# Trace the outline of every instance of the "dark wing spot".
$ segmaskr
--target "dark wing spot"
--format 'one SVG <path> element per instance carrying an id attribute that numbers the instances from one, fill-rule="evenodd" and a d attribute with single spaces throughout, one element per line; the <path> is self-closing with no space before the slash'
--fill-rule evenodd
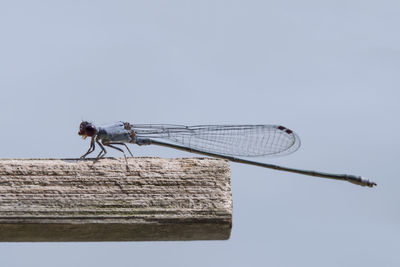
<path id="1" fill-rule="evenodd" d="M 286 132 L 287 134 L 291 134 L 294 132 L 292 130 L 288 129 L 283 126 L 278 126 L 277 128 L 282 131 Z"/>
<path id="2" fill-rule="evenodd" d="M 291 134 L 293 133 L 293 131 L 289 129 L 286 129 L 286 133 Z"/>

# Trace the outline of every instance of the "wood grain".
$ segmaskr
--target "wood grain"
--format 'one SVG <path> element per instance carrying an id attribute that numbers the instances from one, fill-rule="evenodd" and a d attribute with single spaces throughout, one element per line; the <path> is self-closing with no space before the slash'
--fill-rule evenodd
<path id="1" fill-rule="evenodd" d="M 184 158 L 172 159 L 150 158 L 128 158 L 128 166 L 123 159 L 106 158 L 98 161 L 69 159 L 0 159 L 0 241 L 128 241 L 151 240 L 221 240 L 229 238 L 232 224 L 232 204 L 229 163 L 224 160 L 209 158 Z"/>

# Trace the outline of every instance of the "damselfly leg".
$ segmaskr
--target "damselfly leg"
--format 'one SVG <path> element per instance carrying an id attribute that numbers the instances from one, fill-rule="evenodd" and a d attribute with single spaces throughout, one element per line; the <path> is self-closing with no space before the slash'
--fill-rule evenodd
<path id="1" fill-rule="evenodd" d="M 96 143 L 100 146 L 101 150 L 97 157 L 95 158 L 98 159 L 104 158 L 104 156 L 105 156 L 107 152 L 104 147 L 99 141 L 99 140 L 98 136 L 96 139 Z"/>
<path id="2" fill-rule="evenodd" d="M 94 137 L 92 137 L 91 140 L 90 146 L 88 150 L 85 154 L 80 157 L 81 159 L 85 159 L 84 158 L 95 150 L 95 146 L 94 141 L 95 143 Z"/>

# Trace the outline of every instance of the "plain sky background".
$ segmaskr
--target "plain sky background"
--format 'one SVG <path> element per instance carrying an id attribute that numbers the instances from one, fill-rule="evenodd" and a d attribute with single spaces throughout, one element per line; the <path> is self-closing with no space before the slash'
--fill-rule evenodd
<path id="1" fill-rule="evenodd" d="M 232 123 L 281 124 L 296 131 L 301 136 L 302 146 L 295 154 L 278 158 L 265 158 L 260 160 L 287 166 L 366 176 L 379 184 L 373 189 L 356 186 L 349 183 L 315 178 L 231 163 L 234 221 L 231 239 L 226 241 L 93 243 L 0 243 L 0 266 L 97 266 L 358 266 L 400 266 L 399 151 L 400 47 L 400 5 L 398 1 L 357 1 L 353 0 L 327 1 L 171 1 L 0 1 L 0 158 L 76 158 L 87 150 L 89 143 L 76 135 L 82 118 L 100 124 L 123 120 L 135 123 L 211 124 Z M 156 147 L 135 147 L 131 148 L 137 156 L 186 157 L 192 154 Z M 110 156 L 121 156 L 113 151 Z"/>

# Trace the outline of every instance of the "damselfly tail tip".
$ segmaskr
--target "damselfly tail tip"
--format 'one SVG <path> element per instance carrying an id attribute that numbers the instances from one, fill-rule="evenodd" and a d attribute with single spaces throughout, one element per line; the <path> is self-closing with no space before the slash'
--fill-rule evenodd
<path id="1" fill-rule="evenodd" d="M 347 181 L 358 185 L 372 187 L 377 186 L 377 184 L 376 183 L 365 178 L 361 176 L 357 177 L 357 179 L 348 179 Z"/>
<path id="2" fill-rule="evenodd" d="M 377 184 L 375 182 L 367 180 L 368 183 L 367 186 L 372 187 L 377 186 Z"/>

